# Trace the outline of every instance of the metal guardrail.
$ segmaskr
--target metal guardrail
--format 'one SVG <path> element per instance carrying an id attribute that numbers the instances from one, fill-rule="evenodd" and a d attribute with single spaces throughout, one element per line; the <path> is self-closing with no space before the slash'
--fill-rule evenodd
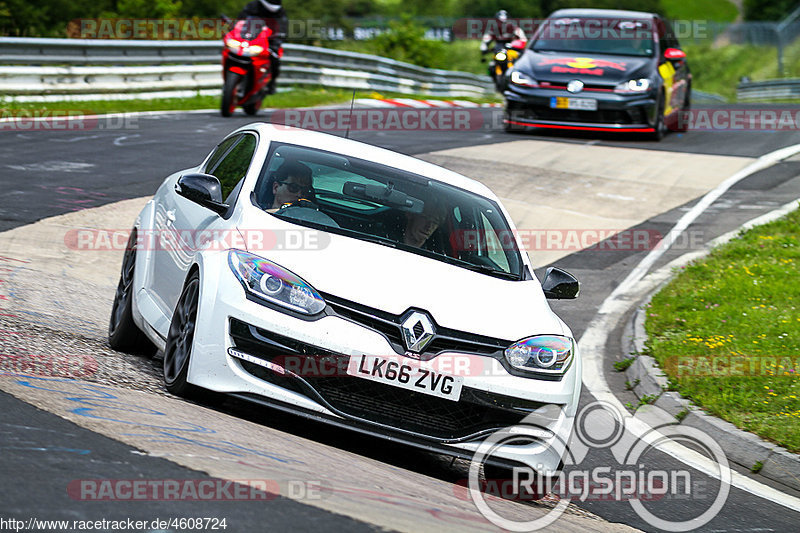
<path id="1" fill-rule="evenodd" d="M 57 39 L 0 37 L 0 66 L 0 90 L 0 96 L 32 101 L 41 97 L 102 95 L 112 93 L 144 96 L 155 91 L 201 91 L 221 88 L 220 41 L 168 41 Z M 285 44 L 281 76 L 282 84 L 324 85 L 329 87 L 449 96 L 477 96 L 493 93 L 493 86 L 489 78 L 468 73 L 425 68 L 385 58 L 358 53 L 293 44 Z"/>
<path id="2" fill-rule="evenodd" d="M 725 103 L 727 102 L 726 98 L 718 94 L 701 91 L 692 88 L 691 95 L 692 104 L 698 103 L 703 104 Z"/>
<path id="3" fill-rule="evenodd" d="M 740 83 L 737 87 L 737 99 L 742 100 L 761 100 L 784 99 L 800 99 L 800 78 L 794 78 L 790 79 L 779 79 L 754 82 L 748 82 Z"/>

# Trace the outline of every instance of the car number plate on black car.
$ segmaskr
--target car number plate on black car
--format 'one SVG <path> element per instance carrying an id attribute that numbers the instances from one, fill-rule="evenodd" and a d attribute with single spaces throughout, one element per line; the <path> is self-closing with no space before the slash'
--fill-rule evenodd
<path id="1" fill-rule="evenodd" d="M 597 111 L 597 100 L 593 99 L 583 98 L 555 97 L 551 97 L 550 102 L 550 107 L 556 109 L 571 109 L 578 110 Z"/>
<path id="2" fill-rule="evenodd" d="M 417 362 L 406 359 L 365 355 L 350 356 L 347 374 L 353 376 L 371 380 L 417 392 L 455 401 L 459 400 L 464 377 L 448 375 L 422 366 Z"/>

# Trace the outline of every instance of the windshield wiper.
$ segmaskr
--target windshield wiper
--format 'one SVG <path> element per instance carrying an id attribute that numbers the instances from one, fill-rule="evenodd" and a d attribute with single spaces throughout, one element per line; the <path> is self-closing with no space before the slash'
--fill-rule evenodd
<path id="1" fill-rule="evenodd" d="M 353 231 L 348 232 L 344 234 L 363 241 L 374 243 L 386 246 L 393 248 L 398 248 L 398 243 L 390 239 L 386 238 L 362 233 Z"/>
<path id="2" fill-rule="evenodd" d="M 469 270 L 500 278 L 518 281 L 522 278 L 517 274 L 500 270 L 484 265 L 476 264 L 457 259 L 450 258 L 453 263 Z"/>

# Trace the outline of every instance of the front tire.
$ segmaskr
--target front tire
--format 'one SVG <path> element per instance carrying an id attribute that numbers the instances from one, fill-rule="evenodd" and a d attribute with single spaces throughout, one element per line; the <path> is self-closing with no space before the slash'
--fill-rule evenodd
<path id="1" fill-rule="evenodd" d="M 241 79 L 241 76 L 228 70 L 225 75 L 222 94 L 221 107 L 221 115 L 224 117 L 230 117 L 236 109 L 236 95 L 238 83 Z"/>
<path id="2" fill-rule="evenodd" d="M 664 117 L 665 101 L 664 94 L 660 93 L 657 109 L 654 131 L 650 135 L 650 139 L 656 141 L 661 141 L 665 135 L 667 129 Z"/>
<path id="3" fill-rule="evenodd" d="M 505 131 L 511 133 L 516 133 L 524 131 L 528 128 L 512 123 L 513 118 L 513 114 L 506 109 L 504 112 L 503 122 L 503 126 Z"/>
<path id="4" fill-rule="evenodd" d="M 684 104 L 682 108 L 679 112 L 678 123 L 675 131 L 680 132 L 684 132 L 688 131 L 691 115 L 691 107 L 690 90 L 686 93 Z"/>
<path id="5" fill-rule="evenodd" d="M 244 105 L 243 109 L 246 114 L 250 116 L 255 116 L 261 108 L 262 102 L 260 99 L 258 102 Z"/>
<path id="6" fill-rule="evenodd" d="M 136 259 L 136 247 L 137 233 L 135 229 L 131 231 L 123 259 L 120 277 L 113 302 L 108 331 L 108 339 L 109 345 L 112 349 L 123 352 L 141 354 L 152 356 L 156 352 L 156 348 L 143 332 L 139 329 L 134 321 L 132 307 L 134 289 L 133 285 Z"/>
<path id="7" fill-rule="evenodd" d="M 165 386 L 168 391 L 178 396 L 191 397 L 196 395 L 198 388 L 188 383 L 187 378 L 195 331 L 199 300 L 199 291 L 200 281 L 199 276 L 196 271 L 189 278 L 182 292 L 172 318 L 164 352 L 163 369 Z"/>

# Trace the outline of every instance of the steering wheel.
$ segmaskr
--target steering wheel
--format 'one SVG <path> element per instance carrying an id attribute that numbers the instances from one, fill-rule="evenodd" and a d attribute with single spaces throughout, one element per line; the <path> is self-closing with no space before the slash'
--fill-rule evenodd
<path id="1" fill-rule="evenodd" d="M 284 205 L 275 213 L 281 215 L 298 220 L 311 222 L 331 227 L 340 227 L 338 223 L 329 216 L 320 210 L 317 204 L 307 199 L 300 199 L 291 203 Z"/>

